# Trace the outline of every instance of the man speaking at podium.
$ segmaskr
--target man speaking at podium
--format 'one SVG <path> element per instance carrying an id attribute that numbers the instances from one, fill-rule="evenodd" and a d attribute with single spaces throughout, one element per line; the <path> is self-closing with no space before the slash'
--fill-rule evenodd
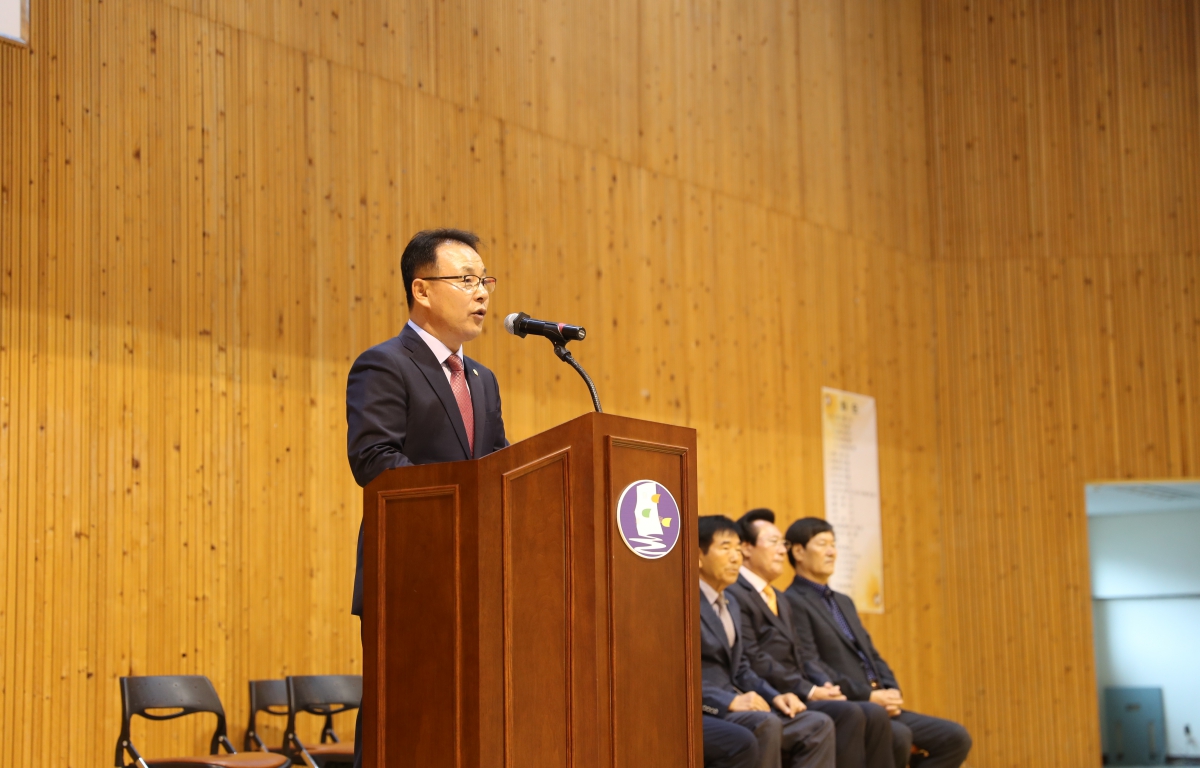
<path id="1" fill-rule="evenodd" d="M 388 468 L 477 459 L 506 446 L 497 379 L 489 369 L 462 354 L 462 345 L 480 335 L 497 278 L 487 276 L 485 265 L 476 250 L 480 239 L 472 233 L 452 228 L 418 232 L 407 245 L 400 260 L 410 318 L 399 335 L 361 353 L 350 370 L 347 387 L 348 456 L 353 475 L 360 486 L 365 486 Z M 352 614 L 363 616 L 363 535 L 360 525 Z M 361 768 L 362 709 L 356 726 L 355 767 Z"/>

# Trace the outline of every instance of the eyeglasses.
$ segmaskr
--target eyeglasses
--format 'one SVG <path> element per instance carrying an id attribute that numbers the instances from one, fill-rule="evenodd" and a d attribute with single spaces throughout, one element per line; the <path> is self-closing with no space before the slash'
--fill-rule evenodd
<path id="1" fill-rule="evenodd" d="M 456 275 L 452 276 L 445 276 L 423 277 L 417 279 L 452 281 L 447 284 L 468 293 L 475 293 L 481 285 L 490 294 L 496 289 L 497 278 L 492 276 L 482 277 L 475 275 Z"/>

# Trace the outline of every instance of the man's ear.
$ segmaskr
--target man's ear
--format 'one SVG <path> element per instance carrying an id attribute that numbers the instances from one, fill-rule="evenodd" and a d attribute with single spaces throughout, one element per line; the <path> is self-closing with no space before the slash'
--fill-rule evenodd
<path id="1" fill-rule="evenodd" d="M 415 278 L 412 284 L 412 288 L 414 301 L 414 305 L 420 305 L 426 308 L 430 308 L 430 302 L 429 291 L 430 283 L 419 278 Z"/>

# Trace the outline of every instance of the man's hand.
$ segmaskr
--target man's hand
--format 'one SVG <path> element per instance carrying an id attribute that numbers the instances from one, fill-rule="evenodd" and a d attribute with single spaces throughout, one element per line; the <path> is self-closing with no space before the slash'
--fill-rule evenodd
<path id="1" fill-rule="evenodd" d="M 902 713 L 903 699 L 901 693 L 898 689 L 877 689 L 872 692 L 870 696 L 870 701 L 884 707 L 890 717 L 895 717 Z"/>
<path id="2" fill-rule="evenodd" d="M 828 682 L 822 686 L 814 686 L 807 697 L 811 700 L 818 701 L 829 701 L 846 700 L 847 697 L 842 693 L 840 687 Z"/>
<path id="3" fill-rule="evenodd" d="M 757 693 L 752 691 L 740 695 L 734 698 L 730 703 L 728 709 L 732 712 L 740 712 L 757 711 L 770 712 L 770 707 L 762 697 Z"/>
<path id="4" fill-rule="evenodd" d="M 796 694 L 788 692 L 775 697 L 773 700 L 774 706 L 789 717 L 793 717 L 807 709 L 805 705 Z"/>

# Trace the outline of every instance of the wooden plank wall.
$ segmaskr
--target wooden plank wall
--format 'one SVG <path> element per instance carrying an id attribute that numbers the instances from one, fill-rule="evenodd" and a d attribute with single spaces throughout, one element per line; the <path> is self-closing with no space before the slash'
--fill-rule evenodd
<path id="1" fill-rule="evenodd" d="M 791 517 L 822 512 L 818 388 L 835 385 L 879 398 L 888 614 L 867 619 L 918 709 L 963 719 L 977 740 L 971 765 L 1095 765 L 1098 758 L 1081 485 L 1094 479 L 1195 476 L 1200 429 L 1197 181 L 1200 21 L 1188 2 L 971 3 L 784 0 L 762 4 L 594 2 L 256 4 L 141 0 L 124 4 L 45 2 L 29 50 L 0 44 L 0 725 L 15 764 L 89 765 L 108 760 L 118 727 L 118 675 L 199 671 L 214 678 L 239 737 L 247 678 L 360 669 L 356 622 L 347 614 L 358 498 L 342 457 L 344 375 L 356 352 L 395 333 L 405 319 L 396 257 L 414 229 L 443 223 L 473 227 L 486 236 L 485 259 L 502 280 L 490 325 L 471 351 L 500 374 L 511 436 L 519 439 L 587 409 L 584 387 L 536 340 L 516 341 L 499 330 L 509 310 L 582 322 L 593 332 L 576 353 L 597 378 L 607 410 L 700 429 L 702 510 L 733 513 L 764 503 Z M 149 754 L 203 749 L 200 725 L 135 730 Z"/>
<path id="2" fill-rule="evenodd" d="M 735 514 L 752 505 L 772 504 L 788 517 L 822 512 L 819 387 L 832 384 L 879 398 L 889 613 L 870 622 L 920 708 L 955 716 L 956 696 L 944 678 L 941 535 L 937 456 L 934 292 L 928 211 L 922 10 L 919 1 L 781 0 L 759 3 L 543 0 L 248 3 L 220 0 L 36 1 L 31 49 L 0 45 L 0 727 L 11 764 L 77 766 L 107 764 L 119 727 L 118 675 L 203 672 L 215 680 L 240 741 L 248 678 L 360 669 L 357 623 L 348 613 L 359 496 L 344 462 L 344 378 L 356 353 L 398 331 L 405 319 L 398 253 L 414 229 L 436 225 L 471 226 L 487 238 L 483 255 L 501 281 L 486 334 L 468 350 L 499 372 L 511 437 L 527 436 L 588 409 L 585 389 L 539 340 L 517 341 L 499 331 L 502 314 L 517 310 L 581 322 L 592 331 L 576 355 L 595 374 L 608 411 L 696 426 L 700 431 L 702 510 Z M 134 729 L 147 755 L 203 750 L 200 724 Z"/>
<path id="3" fill-rule="evenodd" d="M 964 3 L 930 0 L 924 10 L 932 236 L 937 310 L 939 427 L 944 530 L 948 658 L 962 683 L 951 691 L 951 708 L 971 724 L 977 742 L 971 763 L 991 766 L 1100 765 L 1083 484 L 1097 480 L 1200 476 L 1200 8 L 1188 1 L 1068 0 Z"/>

